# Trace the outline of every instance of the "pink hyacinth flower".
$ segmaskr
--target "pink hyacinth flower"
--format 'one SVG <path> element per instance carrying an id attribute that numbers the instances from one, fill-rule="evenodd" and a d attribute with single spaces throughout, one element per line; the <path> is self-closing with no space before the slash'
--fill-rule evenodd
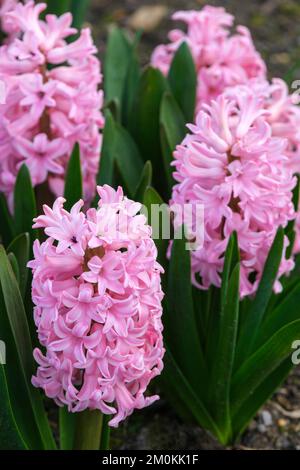
<path id="1" fill-rule="evenodd" d="M 195 206 L 199 204 L 204 206 L 204 245 L 192 252 L 192 267 L 193 283 L 200 288 L 207 289 L 211 285 L 220 286 L 225 251 L 230 234 L 237 231 L 241 257 L 241 278 L 240 293 L 242 297 L 254 293 L 260 279 L 269 250 L 279 226 L 285 227 L 289 221 L 296 217 L 292 201 L 292 191 L 297 181 L 288 163 L 287 140 L 273 135 L 268 113 L 264 108 L 264 101 L 250 88 L 245 86 L 232 89 L 219 97 L 209 105 L 204 105 L 197 116 L 195 124 L 188 126 L 191 132 L 177 148 L 174 154 L 175 178 L 178 183 L 173 189 L 172 203 L 181 207 L 188 203 Z M 293 270 L 294 263 L 283 255 L 279 276 Z M 176 224 L 186 223 L 188 226 L 192 222 L 182 217 L 175 217 Z M 277 292 L 281 287 L 277 280 L 275 287 Z M 289 242 L 285 237 L 285 248 Z M 195 230 L 194 226 L 190 225 L 190 230 Z"/>
<path id="2" fill-rule="evenodd" d="M 156 262 L 157 250 L 144 216 L 138 214 L 142 206 L 124 197 L 121 187 L 116 191 L 109 186 L 97 187 L 100 199 L 97 209 L 89 209 L 85 215 L 82 211 L 83 201 L 79 201 L 69 212 L 64 209 L 64 198 L 58 198 L 52 208 L 44 205 L 44 214 L 35 220 L 34 228 L 43 228 L 48 238 L 42 243 L 36 241 L 34 245 L 34 259 L 28 264 L 33 272 L 32 297 L 35 305 L 34 316 L 39 339 L 46 353 L 38 349 L 33 352 L 38 365 L 36 376 L 31 380 L 34 386 L 42 388 L 48 397 L 53 398 L 59 406 L 67 405 L 70 412 L 78 412 L 88 409 L 97 409 L 106 414 L 114 415 L 110 422 L 110 426 L 116 426 L 136 409 L 145 407 L 157 400 L 158 396 L 145 396 L 150 381 L 161 372 L 163 365 L 162 313 L 161 266 Z"/>
<path id="3" fill-rule="evenodd" d="M 103 93 L 97 89 L 102 80 L 99 61 L 95 56 L 96 51 L 89 28 L 81 30 L 79 37 L 71 43 L 67 41 L 76 31 L 72 26 L 72 16 L 69 12 L 59 17 L 48 14 L 43 21 L 40 17 L 47 4 L 30 2 L 18 3 L 13 7 L 3 11 L 3 18 L 11 27 L 14 32 L 7 43 L 0 47 L 0 80 L 4 82 L 7 92 L 6 103 L 0 106 L 0 135 L 5 135 L 5 141 L 0 143 L 1 152 L 0 165 L 0 191 L 6 194 L 11 205 L 16 176 L 22 163 L 27 163 L 34 187 L 48 181 L 51 190 L 57 197 L 63 193 L 64 177 L 68 162 L 75 144 L 79 144 L 80 150 L 85 200 L 91 200 L 94 195 L 99 164 L 102 137 L 100 131 L 104 125 L 104 118 L 101 112 L 103 101 Z M 46 147 L 40 152 L 36 152 L 36 144 L 42 140 Z M 61 146 L 55 153 L 52 148 L 59 146 Z"/>
<path id="4" fill-rule="evenodd" d="M 182 42 L 186 42 L 190 49 L 194 60 L 198 78 L 197 101 L 196 108 L 198 112 L 202 104 L 207 103 L 214 99 L 228 87 L 247 82 L 250 78 L 264 78 L 266 74 L 266 67 L 259 53 L 255 50 L 249 30 L 242 26 L 237 26 L 237 33 L 230 35 L 230 29 L 233 24 L 234 18 L 221 7 L 205 6 L 201 11 L 177 11 L 172 18 L 183 22 L 187 25 L 187 33 L 177 29 L 169 33 L 170 44 L 160 45 L 154 50 L 151 61 L 152 65 L 160 69 L 163 73 L 167 74 L 174 56 Z"/>

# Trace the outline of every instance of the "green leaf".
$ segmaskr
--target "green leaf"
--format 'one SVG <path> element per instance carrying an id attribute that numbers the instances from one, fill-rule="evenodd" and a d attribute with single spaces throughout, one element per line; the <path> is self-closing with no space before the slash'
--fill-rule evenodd
<path id="1" fill-rule="evenodd" d="M 199 398 L 198 394 L 195 393 L 191 387 L 189 382 L 181 371 L 170 351 L 167 348 L 164 358 L 164 369 L 162 374 L 162 378 L 165 384 L 165 387 L 180 399 L 188 408 L 195 419 L 199 424 L 201 426 L 209 430 L 220 439 L 222 438 L 216 425 L 216 424 L 203 403 Z"/>
<path id="2" fill-rule="evenodd" d="M 105 113 L 105 111 L 106 111 L 110 112 L 113 118 L 116 122 L 121 123 L 121 118 L 120 105 L 118 99 L 113 99 L 106 103 L 106 104 L 103 109 Z"/>
<path id="3" fill-rule="evenodd" d="M 70 210 L 74 204 L 78 202 L 82 197 L 83 192 L 82 179 L 81 167 L 80 158 L 80 149 L 78 143 L 76 143 L 67 167 L 66 178 L 64 193 L 64 198 L 67 200 L 64 206 L 66 210 Z"/>
<path id="4" fill-rule="evenodd" d="M 56 15 L 59 16 L 69 11 L 70 11 L 71 4 L 71 0 L 47 0 L 47 9 L 46 14 L 51 13 Z"/>
<path id="5" fill-rule="evenodd" d="M 135 101 L 133 113 L 134 118 L 131 122 L 131 131 L 136 141 L 141 153 L 144 162 L 150 160 L 154 168 L 160 168 L 162 159 L 160 143 L 160 124 L 159 119 L 161 103 L 164 94 L 168 89 L 168 85 L 166 79 L 159 70 L 148 67 L 142 75 Z M 154 172 L 154 182 L 158 190 L 166 191 L 165 184 L 160 171 Z"/>
<path id="6" fill-rule="evenodd" d="M 18 262 L 15 255 L 13 253 L 9 253 L 8 255 L 8 259 L 11 265 L 13 272 L 18 283 L 19 285 L 20 283 L 20 273 L 19 269 Z"/>
<path id="7" fill-rule="evenodd" d="M 234 269 L 229 280 L 225 304 L 221 311 L 221 315 L 219 329 L 216 335 L 216 346 L 213 352 L 214 356 L 212 371 L 210 379 L 211 386 L 213 415 L 220 431 L 222 434 L 222 442 L 227 443 L 231 438 L 232 431 L 231 427 L 230 406 L 230 390 L 235 352 L 238 326 L 239 310 L 239 287 L 240 267 L 239 262 Z"/>
<path id="8" fill-rule="evenodd" d="M 279 228 L 268 255 L 263 272 L 254 301 L 248 311 L 239 338 L 236 358 L 237 358 L 236 367 L 239 367 L 252 351 L 259 329 L 264 317 L 268 303 L 272 295 L 274 282 L 275 282 L 282 257 L 284 238 L 284 232 L 282 228 Z"/>
<path id="9" fill-rule="evenodd" d="M 127 130 L 115 122 L 114 147 L 115 162 L 122 184 L 125 188 L 126 192 L 130 197 L 134 197 L 135 190 L 140 180 L 140 177 L 143 170 L 143 161 L 139 153 L 139 151 L 134 141 L 131 136 L 127 131 Z"/>
<path id="10" fill-rule="evenodd" d="M 288 324 L 278 331 L 252 355 L 246 360 L 234 375 L 232 383 L 231 396 L 231 410 L 232 414 L 236 415 L 247 400 L 251 398 L 255 391 L 264 381 L 267 375 L 271 374 L 277 368 L 292 354 L 291 344 L 300 337 L 300 319 Z"/>
<path id="11" fill-rule="evenodd" d="M 105 127 L 103 133 L 103 141 L 100 161 L 99 164 L 99 169 L 97 177 L 97 185 L 103 186 L 104 184 L 113 185 L 114 158 L 115 152 L 114 153 L 115 137 L 115 124 L 114 120 L 110 111 L 105 111 Z"/>
<path id="12" fill-rule="evenodd" d="M 32 242 L 37 236 L 37 230 L 32 230 L 33 220 L 37 216 L 35 195 L 32 186 L 30 174 L 27 167 L 24 163 L 21 167 L 17 176 L 14 192 L 14 217 L 16 234 L 29 233 Z"/>
<path id="13" fill-rule="evenodd" d="M 132 117 L 134 103 L 140 80 L 141 74 L 139 62 L 137 54 L 137 45 L 139 41 L 139 35 L 137 35 L 136 40 L 132 46 L 130 54 L 123 92 L 122 105 L 122 122 L 124 123 L 125 127 L 129 127 L 129 124 Z"/>
<path id="14" fill-rule="evenodd" d="M 24 299 L 27 287 L 28 279 L 28 271 L 27 264 L 29 260 L 30 250 L 30 244 L 29 235 L 26 233 L 18 236 L 14 239 L 7 249 L 7 253 L 12 253 L 15 255 L 18 262 L 18 265 L 20 277 L 20 291 L 23 299 Z"/>
<path id="15" fill-rule="evenodd" d="M 111 100 L 116 99 L 121 110 L 121 105 L 125 86 L 125 82 L 131 58 L 131 52 L 132 46 L 123 31 L 118 28 L 113 28 L 109 34 L 104 64 L 104 85 L 105 97 L 107 102 Z"/>
<path id="16" fill-rule="evenodd" d="M 175 54 L 171 64 L 168 77 L 171 89 L 186 119 L 186 122 L 190 123 L 194 121 L 196 99 L 197 77 L 194 61 L 187 43 L 183 42 Z"/>
<path id="17" fill-rule="evenodd" d="M 233 232 L 230 237 L 226 248 L 222 278 L 221 290 L 211 286 L 207 293 L 206 312 L 204 324 L 205 354 L 210 370 L 213 369 L 216 358 L 215 349 L 221 338 L 223 325 L 223 321 L 225 309 L 228 302 L 228 295 L 229 283 L 234 269 L 239 262 L 239 251 L 236 231 Z M 214 381 L 212 379 L 208 388 L 208 397 L 213 397 Z"/>
<path id="18" fill-rule="evenodd" d="M 191 273 L 190 252 L 186 250 L 186 239 L 175 239 L 173 243 L 172 251 L 169 269 L 167 308 L 164 314 L 164 322 L 165 328 L 164 333 L 165 339 L 176 362 L 198 396 L 201 396 L 203 390 L 202 381 L 206 374 L 206 367 L 197 331 L 193 302 L 191 280 Z"/>
<path id="19" fill-rule="evenodd" d="M 0 411 L 0 450 L 23 450 L 27 449 L 27 445 L 23 439 L 22 435 L 14 416 L 12 404 L 10 398 L 4 370 L 4 366 L 0 364 L 0 400 L 1 404 Z"/>
<path id="20" fill-rule="evenodd" d="M 150 161 L 147 161 L 144 166 L 137 188 L 135 192 L 134 200 L 135 200 L 142 203 L 145 192 L 151 185 L 152 179 L 152 166 Z"/>
<path id="21" fill-rule="evenodd" d="M 160 119 L 163 160 L 169 191 L 169 196 L 174 183 L 173 174 L 173 170 L 170 163 L 174 160 L 173 153 L 175 150 L 177 145 L 181 143 L 187 132 L 185 121 L 184 117 L 178 105 L 173 96 L 169 93 L 165 93 L 161 104 Z"/>
<path id="22" fill-rule="evenodd" d="M 29 389 L 20 363 L 14 336 L 13 336 L 4 301 L 2 287 L 0 283 L 0 324 L 1 340 L 4 341 L 6 349 L 6 364 L 3 369 L 4 375 L 4 387 L 8 389 L 14 421 L 16 422 L 19 432 L 27 447 L 31 449 L 45 449 L 43 445 L 32 408 Z M 0 411 L 0 419 L 7 412 L 1 406 Z M 0 437 L 1 435 L 2 427 L 0 424 Z"/>
<path id="23" fill-rule="evenodd" d="M 285 380 L 293 366 L 290 358 L 289 357 L 281 363 L 282 364 L 267 376 L 260 386 L 258 386 L 253 395 L 250 396 L 239 409 L 236 414 L 233 415 L 232 420 L 233 432 L 232 439 L 233 443 L 245 429 L 248 424 L 258 411 L 280 386 Z"/>
<path id="24" fill-rule="evenodd" d="M 268 314 L 268 316 L 261 326 L 261 327 L 254 346 L 255 349 L 261 345 L 280 329 L 284 326 L 292 322 L 300 319 L 300 312 L 299 308 L 300 300 L 300 281 L 298 281 L 297 285 L 290 291 L 282 301 L 273 311 Z"/>
<path id="25" fill-rule="evenodd" d="M 33 371 L 32 346 L 26 315 L 20 292 L 13 272 L 4 249 L 0 244 L 0 280 L 2 288 L 4 302 L 14 343 L 17 353 L 17 361 L 23 374 L 18 380 L 24 379 L 25 386 L 31 405 L 35 417 L 35 421 L 40 433 L 41 438 L 46 449 L 55 449 L 55 444 L 39 393 L 38 391 L 31 386 L 31 379 Z"/>
<path id="26" fill-rule="evenodd" d="M 170 228 L 170 216 L 169 209 L 168 205 L 164 203 L 162 199 L 155 189 L 151 187 L 146 189 L 144 194 L 143 201 L 144 208 L 147 212 L 145 215 L 147 216 L 149 225 L 152 225 L 153 234 L 152 234 L 158 250 L 158 262 L 166 269 L 166 257 L 169 241 L 171 237 L 168 232 L 168 228 Z M 154 212 L 152 206 L 157 206 L 161 211 Z M 165 238 L 162 237 L 163 233 L 161 232 L 165 232 Z"/>
<path id="27" fill-rule="evenodd" d="M 221 295 L 221 304 L 223 311 L 225 308 L 225 306 L 228 300 L 229 281 L 233 272 L 233 271 L 240 260 L 237 233 L 233 232 L 229 239 L 227 247 L 225 254 L 224 264 L 222 276 Z"/>
<path id="28" fill-rule="evenodd" d="M 60 450 L 73 450 L 74 441 L 75 435 L 76 424 L 77 414 L 68 412 L 68 410 L 66 406 L 59 408 L 59 420 L 60 442 Z"/>
<path id="29" fill-rule="evenodd" d="M 67 9 L 72 11 L 71 12 L 73 16 L 73 21 L 72 26 L 78 29 L 82 28 L 82 23 L 84 22 L 88 8 L 90 1 L 91 0 L 72 0 L 68 0 L 68 3 L 72 5 Z"/>
<path id="30" fill-rule="evenodd" d="M 6 200 L 4 194 L 0 193 L 0 233 L 1 239 L 4 245 L 7 246 L 11 242 L 14 237 L 15 233 L 15 229 L 13 219 L 9 211 Z"/>

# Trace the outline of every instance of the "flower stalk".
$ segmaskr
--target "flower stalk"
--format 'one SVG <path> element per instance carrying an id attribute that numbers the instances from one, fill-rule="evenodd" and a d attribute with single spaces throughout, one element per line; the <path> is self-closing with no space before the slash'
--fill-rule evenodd
<path id="1" fill-rule="evenodd" d="M 85 410 L 85 411 L 78 413 L 76 425 L 75 437 L 74 442 L 74 450 L 100 450 L 101 439 L 104 426 L 103 425 L 103 414 L 98 410 Z"/>

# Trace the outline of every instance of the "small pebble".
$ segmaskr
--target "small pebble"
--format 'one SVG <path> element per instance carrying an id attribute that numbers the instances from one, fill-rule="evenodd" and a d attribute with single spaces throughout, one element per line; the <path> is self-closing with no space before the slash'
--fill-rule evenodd
<path id="1" fill-rule="evenodd" d="M 263 424 L 258 424 L 257 428 L 260 433 L 265 433 L 266 431 L 266 426 Z"/>
<path id="2" fill-rule="evenodd" d="M 152 31 L 157 28 L 163 19 L 167 16 L 168 12 L 168 8 L 164 5 L 146 5 L 148 6 L 143 6 L 139 8 L 129 17 L 128 22 L 129 25 L 132 29 L 137 30 L 141 29 L 147 32 Z"/>
<path id="3" fill-rule="evenodd" d="M 282 418 L 277 421 L 278 426 L 282 428 L 285 427 L 286 427 L 286 426 L 288 423 L 289 422 L 285 419 Z"/>
<path id="4" fill-rule="evenodd" d="M 270 412 L 265 410 L 266 411 L 262 411 L 261 415 L 263 422 L 266 427 L 271 426 L 273 422 L 273 420 L 272 416 Z"/>

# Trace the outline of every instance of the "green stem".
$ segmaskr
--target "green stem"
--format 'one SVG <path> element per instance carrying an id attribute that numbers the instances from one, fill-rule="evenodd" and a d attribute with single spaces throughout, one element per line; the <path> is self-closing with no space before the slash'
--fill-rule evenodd
<path id="1" fill-rule="evenodd" d="M 103 418 L 103 416 L 101 412 L 97 410 L 90 411 L 89 409 L 78 414 L 77 418 L 75 436 L 74 446 L 74 450 L 99 450 L 101 441 Z"/>
<path id="2" fill-rule="evenodd" d="M 109 450 L 110 444 L 109 446 L 110 440 L 110 428 L 108 424 L 108 423 L 111 418 L 112 417 L 108 415 L 104 415 L 103 418 L 103 422 L 101 439 L 100 450 Z"/>

